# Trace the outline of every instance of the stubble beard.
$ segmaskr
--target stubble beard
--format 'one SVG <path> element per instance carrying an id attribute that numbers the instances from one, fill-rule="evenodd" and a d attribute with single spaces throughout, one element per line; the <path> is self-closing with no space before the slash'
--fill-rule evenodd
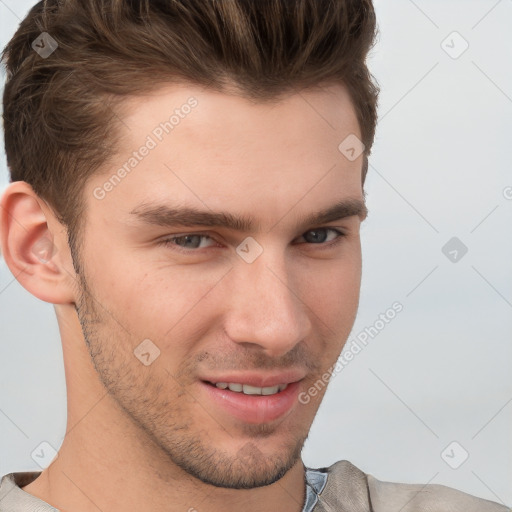
<path id="1" fill-rule="evenodd" d="M 294 432 L 284 447 L 271 457 L 264 455 L 257 445 L 257 440 L 271 435 L 275 429 L 265 425 L 247 425 L 242 434 L 255 440 L 244 443 L 234 454 L 214 446 L 209 439 L 209 433 L 187 419 L 182 402 L 170 403 L 164 396 L 171 396 L 175 399 L 181 394 L 179 388 L 173 393 L 159 393 L 164 387 L 163 382 L 170 377 L 162 374 L 161 380 L 155 380 L 155 374 L 145 380 L 141 372 L 137 372 L 139 362 L 130 361 L 130 355 L 124 348 L 128 343 L 115 333 L 125 332 L 117 326 L 108 313 L 102 314 L 95 305 L 95 301 L 82 271 L 80 275 L 80 298 L 75 307 L 93 365 L 101 382 L 112 399 L 132 422 L 142 431 L 143 447 L 158 451 L 160 461 L 162 453 L 176 466 L 203 483 L 217 487 L 233 489 L 250 489 L 269 485 L 281 479 L 300 459 L 301 452 L 310 428 L 300 433 Z M 233 435 L 233 444 L 238 442 Z M 164 474 L 159 468 L 156 473 Z"/>

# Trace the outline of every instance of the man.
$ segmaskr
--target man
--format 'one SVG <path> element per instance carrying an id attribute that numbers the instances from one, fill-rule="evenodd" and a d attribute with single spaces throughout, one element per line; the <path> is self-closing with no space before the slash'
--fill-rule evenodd
<path id="1" fill-rule="evenodd" d="M 508 508 L 443 486 L 381 482 L 344 460 L 321 470 L 305 469 L 300 454 L 329 379 L 357 314 L 361 276 L 360 226 L 367 214 L 363 189 L 375 130 L 377 91 L 364 62 L 374 40 L 375 18 L 371 1 L 265 0 L 178 0 L 130 2 L 121 0 L 57 0 L 37 3 L 3 52 L 8 74 L 4 97 L 5 145 L 12 182 L 1 199 L 1 248 L 11 271 L 31 294 L 55 305 L 63 347 L 68 397 L 67 433 L 58 454 L 43 472 L 5 474 L 0 485 L 0 511 L 121 511 L 142 510 L 235 511 L 466 511 L 504 511 Z"/>

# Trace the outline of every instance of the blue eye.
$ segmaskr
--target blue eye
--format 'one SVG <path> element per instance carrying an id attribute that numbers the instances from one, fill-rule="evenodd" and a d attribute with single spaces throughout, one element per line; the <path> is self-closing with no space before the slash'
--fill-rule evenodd
<path id="1" fill-rule="evenodd" d="M 345 233 L 333 228 L 315 228 L 317 229 L 310 230 L 303 235 L 302 235 L 309 243 L 316 244 L 325 244 L 328 242 L 332 242 L 333 240 L 327 240 L 328 236 L 326 233 L 330 231 L 338 235 L 334 238 L 334 244 L 326 244 L 328 245 L 335 245 L 339 240 L 345 236 Z M 313 234 L 313 236 L 308 237 L 307 234 Z"/>
<path id="2" fill-rule="evenodd" d="M 167 239 L 162 240 L 161 243 L 165 246 L 176 245 L 185 249 L 190 249 L 192 250 L 204 248 L 204 245 L 201 245 L 201 239 L 209 239 L 215 242 L 212 238 L 207 235 L 201 234 L 183 234 L 185 235 L 174 236 Z"/>
<path id="3" fill-rule="evenodd" d="M 217 242 L 209 235 L 198 233 L 186 233 L 169 237 L 158 242 L 157 244 L 174 249 L 180 252 L 201 252 L 198 250 L 212 247 L 219 246 Z M 305 239 L 307 245 L 314 245 L 332 247 L 340 243 L 347 234 L 337 229 L 328 227 L 311 229 L 299 237 Z M 328 236 L 330 232 L 336 235 L 334 238 Z M 207 246 L 208 240 L 214 243 Z"/>

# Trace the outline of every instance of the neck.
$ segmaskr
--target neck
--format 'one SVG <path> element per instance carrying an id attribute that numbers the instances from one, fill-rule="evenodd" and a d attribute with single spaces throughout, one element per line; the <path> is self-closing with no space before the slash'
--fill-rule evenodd
<path id="1" fill-rule="evenodd" d="M 57 458 L 36 480 L 23 489 L 61 511 L 86 512 L 128 512 L 142 510 L 155 510 L 199 512 L 225 512 L 238 511 L 243 507 L 244 512 L 266 512 L 271 509 L 287 512 L 301 512 L 305 497 L 305 469 L 300 460 L 279 481 L 264 487 L 242 490 L 217 488 L 199 481 L 172 465 L 163 471 L 147 461 L 136 463 L 129 454 L 120 451 L 116 457 L 102 455 L 101 447 L 110 441 L 109 436 L 102 437 L 102 442 L 97 444 L 94 451 L 90 451 L 87 438 L 80 440 L 79 436 L 70 434 L 65 440 Z M 110 448 L 117 448 L 117 442 Z"/>
<path id="2" fill-rule="evenodd" d="M 300 458 L 281 479 L 268 486 L 244 490 L 219 488 L 202 482 L 176 466 L 155 442 L 126 416 L 123 410 L 115 403 L 97 378 L 87 352 L 76 348 L 83 345 L 83 340 L 70 338 L 69 333 L 63 332 L 66 340 L 65 351 L 66 372 L 73 368 L 75 373 L 72 379 L 67 378 L 68 416 L 66 436 L 56 458 L 34 481 L 22 489 L 64 512 L 127 512 L 143 510 L 206 512 L 223 512 L 238 511 L 243 507 L 244 512 L 266 512 L 271 509 L 289 512 L 301 512 L 305 496 L 305 470 Z M 66 352 L 66 345 L 74 348 Z"/>

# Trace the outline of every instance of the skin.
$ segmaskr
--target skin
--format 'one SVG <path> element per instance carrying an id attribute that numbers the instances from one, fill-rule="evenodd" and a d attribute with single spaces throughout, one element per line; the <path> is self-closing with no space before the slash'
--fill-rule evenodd
<path id="1" fill-rule="evenodd" d="M 64 512 L 160 510 L 235 511 L 301 511 L 305 493 L 304 468 L 299 455 L 325 391 L 325 387 L 306 404 L 297 402 L 277 420 L 251 423 L 235 417 L 207 397 L 201 378 L 212 373 L 252 371 L 262 376 L 291 369 L 301 375 L 297 391 L 306 392 L 336 361 L 353 325 L 358 307 L 361 276 L 360 225 L 365 216 L 354 215 L 320 225 L 301 225 L 300 219 L 345 199 L 364 200 L 361 182 L 362 156 L 350 162 L 337 148 L 349 134 L 361 135 L 349 94 L 341 84 L 286 95 L 274 103 L 257 103 L 236 95 L 211 91 L 190 84 L 166 86 L 146 97 L 132 97 L 123 104 L 121 144 L 111 163 L 90 179 L 83 190 L 87 210 L 79 259 L 81 275 L 76 274 L 65 230 L 48 204 L 24 182 L 11 183 L 1 199 L 2 250 L 7 264 L 20 283 L 33 295 L 55 305 L 63 348 L 68 402 L 67 432 L 57 457 L 25 490 Z M 250 232 L 217 227 L 169 227 L 144 224 L 129 212 L 142 203 L 150 201 L 242 215 L 258 224 Z M 199 103 L 129 174 L 100 200 L 93 193 L 141 146 L 155 127 L 193 96 Z M 251 264 L 244 261 L 235 250 L 250 235 L 264 250 Z M 161 353 L 148 367 L 134 356 L 134 350 L 147 338 Z M 158 243 L 166 237 L 200 233 L 206 237 L 189 239 L 185 245 Z M 34 254 L 48 238 L 52 243 L 52 254 L 42 261 Z M 328 227 L 345 232 L 339 244 L 328 246 L 338 235 Z"/>

